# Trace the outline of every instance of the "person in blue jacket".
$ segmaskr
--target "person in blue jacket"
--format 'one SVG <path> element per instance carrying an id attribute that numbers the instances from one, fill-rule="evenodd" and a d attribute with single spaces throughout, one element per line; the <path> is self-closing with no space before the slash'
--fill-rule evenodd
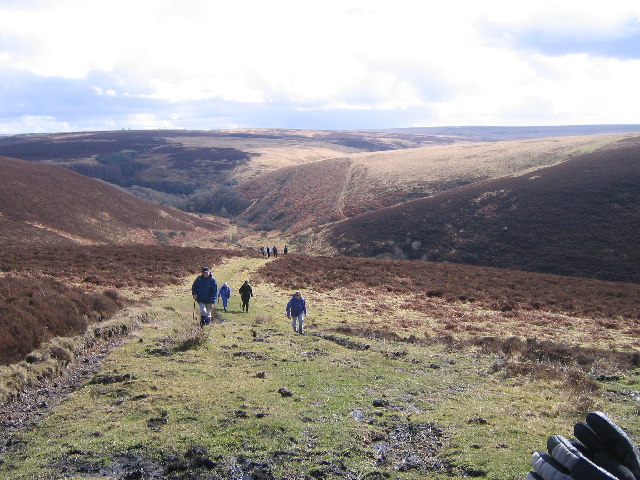
<path id="1" fill-rule="evenodd" d="M 287 318 L 292 319 L 292 325 L 294 332 L 304 335 L 303 323 L 304 325 L 304 317 L 307 313 L 305 300 L 302 296 L 300 291 L 296 291 L 287 304 L 286 309 Z"/>
<path id="2" fill-rule="evenodd" d="M 210 325 L 213 306 L 216 302 L 217 296 L 217 284 L 208 267 L 202 267 L 202 273 L 195 280 L 192 286 L 192 294 L 195 301 L 199 303 L 201 317 L 200 318 L 200 326 Z"/>
<path id="3" fill-rule="evenodd" d="M 225 283 L 220 287 L 218 294 L 218 298 L 222 300 L 224 311 L 227 312 L 228 301 L 230 296 L 231 296 L 231 290 L 227 282 L 223 282 Z"/>

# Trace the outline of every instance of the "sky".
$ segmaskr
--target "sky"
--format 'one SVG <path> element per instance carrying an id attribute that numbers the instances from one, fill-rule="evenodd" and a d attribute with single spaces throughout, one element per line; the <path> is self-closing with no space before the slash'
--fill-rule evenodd
<path id="1" fill-rule="evenodd" d="M 636 0 L 526 0 L 145 0 L 0 0 L 0 134 L 132 129 L 183 129 L 280 128 L 341 130 L 438 126 L 517 126 L 617 124 L 640 124 L 640 3 Z"/>

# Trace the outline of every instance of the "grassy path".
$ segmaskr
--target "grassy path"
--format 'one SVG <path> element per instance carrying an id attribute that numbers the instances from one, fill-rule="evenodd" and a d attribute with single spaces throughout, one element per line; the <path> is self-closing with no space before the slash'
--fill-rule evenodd
<path id="1" fill-rule="evenodd" d="M 326 328 L 354 317 L 310 293 L 308 335 L 294 335 L 283 311 L 290 294 L 268 283 L 255 283 L 250 313 L 241 312 L 238 288 L 266 260 L 240 258 L 212 270 L 219 284 L 227 280 L 233 292 L 228 313 L 221 313 L 221 321 L 204 329 L 205 339 L 193 319 L 190 285 L 194 278 L 149 300 L 154 321 L 141 327 L 106 359 L 99 374 L 54 409 L 49 417 L 23 438 L 24 446 L 18 453 L 2 457 L 0 471 L 1 478 L 204 478 L 429 478 L 481 476 L 496 479 L 519 479 L 526 470 L 532 445 L 543 446 L 546 433 L 564 422 L 554 414 L 541 418 L 535 414 L 555 392 L 513 382 L 507 385 L 488 374 L 493 359 L 450 350 L 443 346 L 421 346 L 349 339 L 331 334 Z M 201 340 L 198 346 L 180 351 L 179 346 L 186 340 Z"/>

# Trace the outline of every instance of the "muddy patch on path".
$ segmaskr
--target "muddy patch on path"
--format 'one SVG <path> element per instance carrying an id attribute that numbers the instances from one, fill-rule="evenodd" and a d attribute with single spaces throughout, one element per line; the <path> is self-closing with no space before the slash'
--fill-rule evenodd
<path id="1" fill-rule="evenodd" d="M 346 348 L 359 351 L 368 350 L 371 348 L 371 345 L 369 344 L 357 341 L 347 338 L 336 335 L 318 332 L 313 334 L 315 336 L 335 343 Z"/>
<path id="2" fill-rule="evenodd" d="M 0 463 L 4 462 L 2 456 L 6 453 L 16 451 L 25 446 L 22 434 L 32 429 L 45 419 L 53 408 L 88 381 L 93 378 L 101 366 L 105 357 L 115 348 L 123 342 L 124 337 L 110 337 L 95 344 L 63 369 L 59 375 L 43 380 L 31 389 L 20 392 L 15 400 L 0 404 Z"/>
<path id="3" fill-rule="evenodd" d="M 139 479 L 194 480 L 238 478 L 245 480 L 275 480 L 271 464 L 250 459 L 242 454 L 228 458 L 217 456 L 212 458 L 209 454 L 207 447 L 199 445 L 191 445 L 185 453 L 166 452 L 154 454 L 142 446 L 132 448 L 127 451 L 112 455 L 107 462 L 98 454 L 90 452 L 71 451 L 64 454 L 56 461 L 45 466 L 53 474 L 63 476 L 86 475 L 108 477 L 120 479 Z"/>
<path id="4" fill-rule="evenodd" d="M 453 474 L 457 469 L 450 463 L 444 460 L 440 454 L 444 444 L 448 438 L 444 431 L 436 425 L 430 423 L 416 424 L 397 425 L 374 435 L 371 439 L 371 444 L 376 460 L 376 467 L 390 467 L 398 471 L 406 471 L 413 470 L 425 472 L 441 472 L 445 474 Z"/>

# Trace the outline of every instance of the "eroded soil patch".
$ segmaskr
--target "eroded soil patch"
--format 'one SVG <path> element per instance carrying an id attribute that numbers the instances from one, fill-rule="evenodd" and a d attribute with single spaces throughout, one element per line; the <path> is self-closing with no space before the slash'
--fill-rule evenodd
<path id="1" fill-rule="evenodd" d="M 21 392 L 15 400 L 0 405 L 0 454 L 10 451 L 15 451 L 25 444 L 21 434 L 27 429 L 31 429 L 45 419 L 51 410 L 70 394 L 79 388 L 96 374 L 105 358 L 111 350 L 121 344 L 123 338 L 115 337 L 110 337 L 108 341 L 98 343 L 61 372 L 59 376 L 44 380 L 36 387 Z"/>

